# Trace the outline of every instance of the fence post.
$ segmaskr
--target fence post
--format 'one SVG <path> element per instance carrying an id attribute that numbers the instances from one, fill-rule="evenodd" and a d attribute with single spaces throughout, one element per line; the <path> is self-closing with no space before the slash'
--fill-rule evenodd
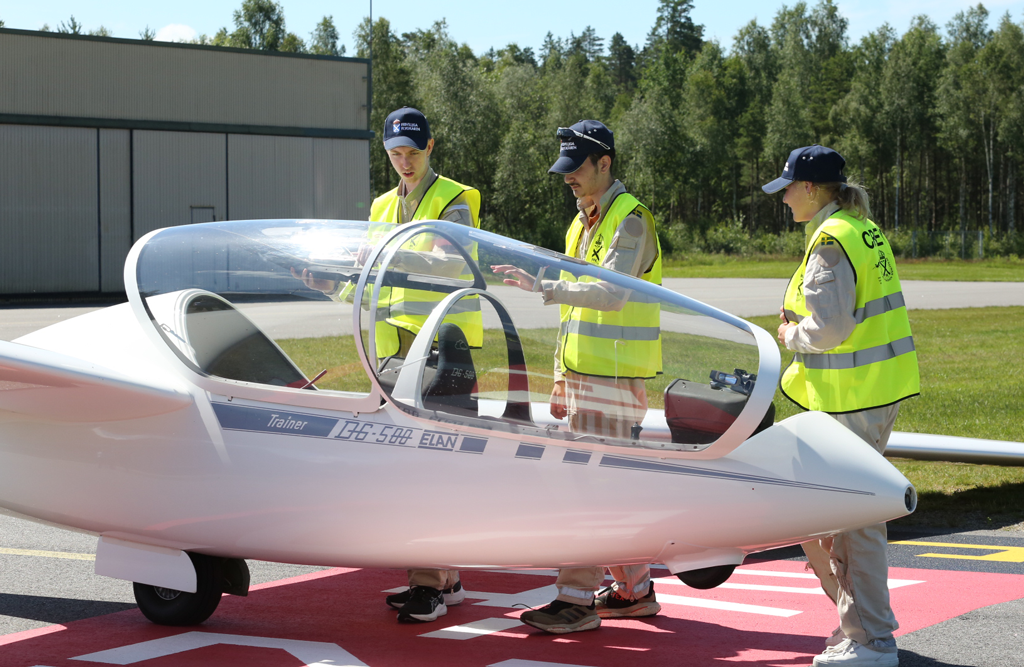
<path id="1" fill-rule="evenodd" d="M 983 259 L 984 254 L 983 250 L 984 236 L 984 232 L 979 229 L 978 234 L 977 259 Z"/>

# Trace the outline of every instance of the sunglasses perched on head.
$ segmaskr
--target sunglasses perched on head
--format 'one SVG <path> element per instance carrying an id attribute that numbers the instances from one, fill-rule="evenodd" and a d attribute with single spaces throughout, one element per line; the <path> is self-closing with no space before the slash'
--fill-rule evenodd
<path id="1" fill-rule="evenodd" d="M 613 149 L 606 144 L 596 139 L 574 129 L 565 127 L 557 128 L 556 136 L 561 139 L 571 139 L 575 137 L 586 139 L 595 143 L 602 147 L 604 149 L 609 151 Z"/>

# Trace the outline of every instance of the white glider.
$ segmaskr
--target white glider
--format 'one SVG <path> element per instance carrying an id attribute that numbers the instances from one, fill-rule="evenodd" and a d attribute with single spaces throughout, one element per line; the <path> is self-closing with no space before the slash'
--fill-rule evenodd
<path id="1" fill-rule="evenodd" d="M 0 507 L 17 515 L 99 535 L 96 573 L 132 581 L 141 610 L 158 624 L 196 624 L 211 615 L 223 592 L 245 595 L 249 584 L 244 558 L 317 565 L 365 567 L 516 568 L 662 563 L 691 586 L 719 585 L 748 554 L 897 518 L 915 510 L 915 489 L 890 463 L 836 421 L 821 413 L 804 413 L 771 425 L 780 359 L 773 337 L 748 322 L 660 287 L 494 234 L 440 222 L 383 227 L 365 222 L 280 220 L 201 224 L 153 231 L 134 245 L 124 268 L 129 302 L 56 324 L 0 346 Z M 547 413 L 560 311 L 533 294 L 505 285 L 488 267 L 505 263 L 552 280 L 564 274 L 588 276 L 613 294 L 659 305 L 664 374 L 646 383 L 650 410 L 629 441 L 576 433 Z M 400 304 L 427 317 L 406 358 L 378 361 L 374 331 L 397 313 L 388 291 L 413 288 L 439 297 Z M 471 351 L 445 316 L 482 309 L 483 342 Z M 293 277 L 293 270 L 339 286 L 333 301 Z M 368 243 L 374 246 L 364 267 L 355 260 Z"/>

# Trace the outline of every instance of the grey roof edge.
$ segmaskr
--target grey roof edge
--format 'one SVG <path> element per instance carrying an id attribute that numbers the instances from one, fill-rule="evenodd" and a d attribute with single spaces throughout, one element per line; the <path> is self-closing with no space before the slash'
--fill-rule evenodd
<path id="1" fill-rule="evenodd" d="M 375 133 L 370 130 L 339 128 L 316 128 L 285 126 L 269 126 L 240 124 L 150 120 L 13 114 L 0 113 L 0 124 L 34 125 L 113 129 L 196 132 L 325 138 L 358 139 L 374 139 Z"/>
<path id="2" fill-rule="evenodd" d="M 291 53 L 206 45 L 124 38 L 69 34 L 50 31 L 45 32 L 40 31 L 5 28 L 0 28 L 0 36 L 7 34 L 48 38 L 80 40 L 133 45 L 139 45 L 149 49 L 154 47 L 208 50 L 224 53 L 236 53 L 257 56 L 282 57 L 327 60 L 365 64 L 369 65 L 370 59 L 352 57 Z"/>

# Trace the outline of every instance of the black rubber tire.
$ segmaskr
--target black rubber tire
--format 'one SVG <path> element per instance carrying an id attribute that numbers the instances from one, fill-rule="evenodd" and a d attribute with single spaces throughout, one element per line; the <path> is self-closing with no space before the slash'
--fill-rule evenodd
<path id="1" fill-rule="evenodd" d="M 196 571 L 197 589 L 195 593 L 176 591 L 145 584 L 133 583 L 135 598 L 139 608 L 147 619 L 156 624 L 172 626 L 190 626 L 200 624 L 209 618 L 218 606 L 222 595 L 223 579 L 221 568 L 222 559 L 198 554 L 188 553 Z"/>
<path id="2" fill-rule="evenodd" d="M 734 565 L 724 565 L 698 569 L 677 573 L 676 576 L 685 584 L 696 589 L 705 590 L 717 587 L 729 579 L 736 566 Z"/>

